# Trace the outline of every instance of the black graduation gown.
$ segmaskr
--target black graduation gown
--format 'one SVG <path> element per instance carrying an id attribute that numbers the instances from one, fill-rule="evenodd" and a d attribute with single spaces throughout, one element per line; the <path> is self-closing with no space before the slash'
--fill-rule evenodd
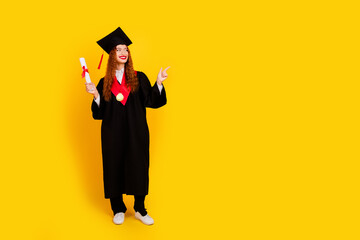
<path id="1" fill-rule="evenodd" d="M 117 101 L 115 96 L 111 92 L 111 100 L 107 103 L 103 96 L 103 89 L 104 77 L 98 82 L 97 89 L 100 95 L 100 107 L 93 101 L 91 107 L 94 119 L 102 119 L 101 134 L 101 139 L 103 163 L 103 175 L 105 198 L 117 197 L 122 194 L 133 195 L 148 195 L 148 190 L 149 178 L 148 174 L 149 170 L 149 132 L 146 117 L 146 107 L 155 108 L 159 108 L 167 103 L 165 87 L 160 94 L 156 81 L 152 87 L 147 77 L 143 72 L 137 72 L 139 83 L 139 89 L 134 93 L 130 93 L 125 106 L 121 102 Z"/>

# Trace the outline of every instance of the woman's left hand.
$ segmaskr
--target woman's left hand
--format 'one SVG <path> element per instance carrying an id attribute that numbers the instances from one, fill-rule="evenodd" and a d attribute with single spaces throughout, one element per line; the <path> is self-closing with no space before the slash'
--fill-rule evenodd
<path id="1" fill-rule="evenodd" d="M 162 67 L 160 70 L 157 77 L 157 81 L 158 85 L 162 85 L 162 83 L 168 76 L 166 72 L 166 70 L 170 68 L 170 66 L 168 67 L 164 70 L 162 70 Z"/>

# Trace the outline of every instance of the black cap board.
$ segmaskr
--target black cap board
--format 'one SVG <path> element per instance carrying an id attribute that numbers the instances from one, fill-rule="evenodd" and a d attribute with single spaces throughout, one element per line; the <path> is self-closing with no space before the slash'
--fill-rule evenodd
<path id="1" fill-rule="evenodd" d="M 130 39 L 128 37 L 119 26 L 118 28 L 103 38 L 101 40 L 97 41 L 98 45 L 102 48 L 109 54 L 111 50 L 115 47 L 120 44 L 124 44 L 127 46 L 128 46 L 132 43 Z"/>

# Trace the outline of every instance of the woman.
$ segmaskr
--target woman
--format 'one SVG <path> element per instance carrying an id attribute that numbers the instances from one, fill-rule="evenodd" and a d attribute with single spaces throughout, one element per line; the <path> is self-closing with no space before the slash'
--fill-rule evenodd
<path id="1" fill-rule="evenodd" d="M 149 149 L 149 134 L 146 116 L 146 107 L 157 108 L 166 104 L 166 93 L 162 83 L 167 77 L 166 68 L 164 71 L 160 70 L 155 84 L 152 87 L 147 77 L 144 73 L 134 71 L 130 52 L 128 47 L 132 42 L 120 28 L 117 29 L 97 42 L 109 55 L 105 77 L 100 80 L 96 88 L 93 83 L 86 83 L 86 91 L 94 96 L 94 100 L 91 107 L 94 119 L 102 119 L 101 134 L 103 164 L 103 174 L 105 198 L 110 198 L 111 207 L 114 213 L 113 223 L 118 224 L 123 224 L 126 208 L 121 194 L 134 195 L 135 201 L 134 205 L 135 213 L 135 217 L 140 220 L 145 224 L 150 225 L 154 223 L 153 219 L 148 215 L 144 205 L 145 197 L 148 193 Z"/>

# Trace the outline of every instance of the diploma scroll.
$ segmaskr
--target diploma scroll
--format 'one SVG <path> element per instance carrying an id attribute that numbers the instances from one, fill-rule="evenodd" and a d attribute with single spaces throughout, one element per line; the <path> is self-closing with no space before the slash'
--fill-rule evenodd
<path id="1" fill-rule="evenodd" d="M 86 63 L 84 58 L 80 58 L 80 61 L 83 72 L 82 71 L 82 76 L 85 77 L 86 82 L 89 83 L 91 82 L 89 73 L 87 68 Z"/>

